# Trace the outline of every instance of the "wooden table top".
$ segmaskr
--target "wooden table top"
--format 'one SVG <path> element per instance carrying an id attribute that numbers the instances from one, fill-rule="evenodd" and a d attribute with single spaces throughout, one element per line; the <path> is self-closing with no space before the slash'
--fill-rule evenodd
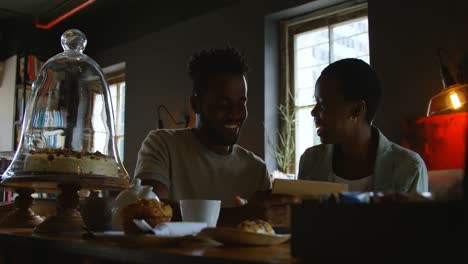
<path id="1" fill-rule="evenodd" d="M 43 248 L 48 251 L 56 251 L 65 253 L 82 255 L 104 259 L 111 261 L 120 261 L 138 263 L 153 263 L 156 259 L 159 263 L 170 262 L 211 263 L 250 263 L 299 263 L 299 261 L 291 256 L 289 243 L 272 246 L 251 247 L 247 246 L 217 246 L 193 243 L 185 246 L 168 246 L 156 247 L 150 243 L 134 243 L 131 239 L 124 243 L 121 243 L 125 240 L 116 241 L 84 238 L 81 234 L 60 235 L 39 235 L 32 233 L 32 229 L 0 229 L 0 245 L 6 242 L 13 247 L 16 246 L 38 249 Z"/>

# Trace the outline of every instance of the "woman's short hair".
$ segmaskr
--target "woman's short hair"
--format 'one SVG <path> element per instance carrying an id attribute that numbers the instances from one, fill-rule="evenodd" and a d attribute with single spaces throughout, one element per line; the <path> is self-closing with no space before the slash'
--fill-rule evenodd
<path id="1" fill-rule="evenodd" d="M 321 72 L 321 76 L 334 77 L 340 83 L 339 87 L 340 91 L 344 96 L 346 100 L 363 100 L 366 104 L 367 110 L 366 119 L 370 124 L 375 116 L 378 107 L 380 103 L 382 91 L 379 79 L 377 73 L 373 70 L 369 64 L 360 59 L 352 58 L 348 58 L 339 60 L 329 65 Z"/>

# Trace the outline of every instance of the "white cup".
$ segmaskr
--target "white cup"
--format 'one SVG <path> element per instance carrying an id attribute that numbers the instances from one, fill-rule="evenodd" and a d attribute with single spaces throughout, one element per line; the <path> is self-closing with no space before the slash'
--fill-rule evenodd
<path id="1" fill-rule="evenodd" d="M 221 205 L 221 200 L 210 200 L 192 199 L 190 200 L 180 200 L 180 206 L 182 218 L 183 222 L 205 222 L 208 227 L 215 227 L 219 216 Z"/>

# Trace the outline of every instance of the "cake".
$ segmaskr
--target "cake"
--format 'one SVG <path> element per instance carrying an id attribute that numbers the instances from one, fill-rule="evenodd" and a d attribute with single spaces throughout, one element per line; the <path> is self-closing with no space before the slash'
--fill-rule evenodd
<path id="1" fill-rule="evenodd" d="M 120 215 L 122 222 L 123 227 L 125 234 L 139 234 L 143 232 L 133 223 L 133 219 L 141 219 L 146 221 L 150 226 L 154 228 L 158 224 L 171 221 L 173 214 L 172 207 L 168 204 L 152 199 L 140 199 L 136 202 L 128 205 L 122 208 Z"/>
<path id="2" fill-rule="evenodd" d="M 67 149 L 43 149 L 39 150 L 32 150 L 26 155 L 24 165 L 24 171 L 29 172 L 44 172 L 67 173 L 83 175 L 91 174 L 89 175 L 116 176 L 119 170 L 117 164 L 113 158 L 103 154 L 98 151 L 94 153 L 84 152 L 79 152 Z"/>
<path id="3" fill-rule="evenodd" d="M 257 219 L 255 219 L 251 220 L 246 220 L 242 222 L 237 227 L 243 231 L 256 233 L 273 235 L 276 233 L 275 232 L 271 224 L 263 220 Z"/>

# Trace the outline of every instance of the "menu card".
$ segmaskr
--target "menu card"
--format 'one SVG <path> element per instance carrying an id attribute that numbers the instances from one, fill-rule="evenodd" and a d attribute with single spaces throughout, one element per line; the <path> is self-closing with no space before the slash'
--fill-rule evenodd
<path id="1" fill-rule="evenodd" d="M 287 194 L 297 196 L 303 198 L 320 196 L 325 195 L 336 194 L 348 191 L 348 185 L 346 184 L 327 182 L 300 180 L 274 179 L 273 184 L 272 193 L 281 194 Z"/>

